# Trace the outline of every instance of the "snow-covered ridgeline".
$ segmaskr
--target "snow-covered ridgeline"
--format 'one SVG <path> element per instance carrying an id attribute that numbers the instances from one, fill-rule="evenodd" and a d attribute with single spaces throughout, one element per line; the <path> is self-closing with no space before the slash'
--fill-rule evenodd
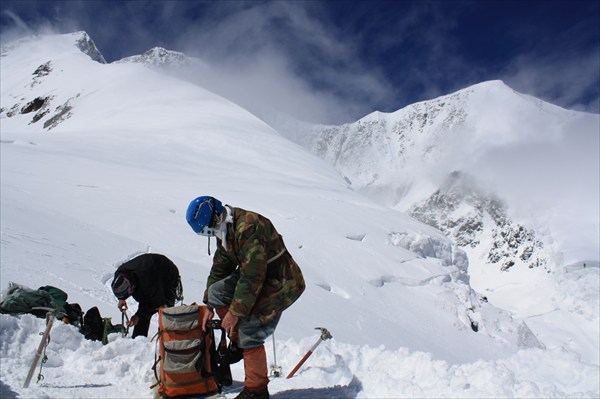
<path id="1" fill-rule="evenodd" d="M 82 53 L 69 35 L 43 38 L 2 52 L 2 230 L 1 281 L 16 281 L 34 287 L 50 284 L 63 288 L 85 309 L 97 305 L 104 316 L 116 316 L 115 301 L 108 286 L 116 264 L 128 257 L 149 250 L 167 254 L 181 269 L 187 301 L 200 300 L 210 262 L 205 243 L 189 231 L 182 214 L 190 199 L 201 194 L 212 194 L 231 204 L 262 212 L 274 221 L 304 272 L 309 286 L 300 301 L 287 311 L 277 332 L 278 342 L 292 354 L 282 360 L 289 369 L 313 342 L 314 326 L 328 326 L 336 339 L 332 351 L 323 346 L 300 378 L 273 382 L 273 392 L 323 387 L 330 397 L 340 397 L 335 385 L 347 388 L 351 395 L 395 397 L 420 391 L 436 396 L 446 395 L 440 385 L 431 386 L 430 373 L 420 373 L 421 368 L 439 370 L 448 383 L 454 396 L 495 396 L 497 392 L 542 392 L 550 396 L 598 393 L 598 382 L 590 377 L 598 362 L 585 357 L 580 368 L 582 352 L 598 346 L 591 323 L 599 317 L 584 306 L 585 332 L 570 342 L 559 339 L 555 323 L 541 323 L 536 337 L 526 323 L 489 304 L 470 287 L 465 254 L 439 231 L 354 193 L 332 167 L 283 138 L 245 110 L 201 88 L 130 63 L 102 64 Z M 103 352 L 106 362 L 103 367 L 93 368 L 89 380 L 107 377 L 120 383 L 129 370 L 136 378 L 146 370 L 131 396 L 142 393 L 151 374 L 143 357 L 151 353 L 129 353 L 146 341 L 117 340 L 100 349 L 79 337 L 79 343 L 48 349 L 78 351 L 81 364 L 92 365 Z M 23 341 L 36 341 L 41 322 L 2 316 L 2 362 L 17 362 L 13 368 L 2 367 L 2 380 L 17 390 L 28 352 L 34 349 Z M 86 382 L 69 386 L 67 396 L 86 397 L 90 387 L 107 390 L 107 396 L 119 396 L 122 383 L 98 387 Z M 581 278 L 587 295 L 569 298 L 574 312 L 579 300 L 594 298 L 593 270 L 587 268 Z M 32 121 L 40 110 L 23 113 L 23 107 L 35 98 L 53 96 L 47 105 L 49 112 Z M 81 373 L 59 360 L 49 372 L 75 381 Z M 531 380 L 511 376 L 498 380 L 492 377 L 505 368 L 525 367 Z M 565 383 L 549 371 L 559 363 L 569 370 L 585 370 Z M 65 99 L 71 99 L 68 112 L 53 126 L 43 125 L 58 113 Z M 414 370 L 415 375 L 370 359 L 376 357 Z M 43 386 L 39 396 L 60 394 L 53 386 Z M 481 363 L 489 372 L 478 374 L 468 365 Z M 544 367 L 529 365 L 530 356 L 544 359 Z M 61 331 L 77 336 L 68 326 L 56 326 L 59 343 Z M 124 356 L 117 370 L 107 364 Z M 530 312 L 548 305 L 531 302 Z M 400 354 L 408 363 L 392 362 Z"/>

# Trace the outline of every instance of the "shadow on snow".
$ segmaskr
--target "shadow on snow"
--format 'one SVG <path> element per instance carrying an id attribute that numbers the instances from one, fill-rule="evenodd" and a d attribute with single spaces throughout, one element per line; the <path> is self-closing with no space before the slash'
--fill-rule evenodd
<path id="1" fill-rule="evenodd" d="M 346 399 L 355 399 L 360 391 L 362 391 L 362 383 L 354 376 L 353 378 L 347 386 L 343 386 L 337 385 L 333 387 L 323 388 L 294 389 L 280 392 L 271 395 L 271 399 L 321 399 L 325 398 Z"/>

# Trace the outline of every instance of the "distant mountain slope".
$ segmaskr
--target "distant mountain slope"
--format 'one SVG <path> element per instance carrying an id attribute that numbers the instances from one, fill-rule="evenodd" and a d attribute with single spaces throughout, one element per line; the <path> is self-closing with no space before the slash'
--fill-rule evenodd
<path id="1" fill-rule="evenodd" d="M 375 203 L 350 190 L 333 167 L 283 137 L 246 110 L 198 86 L 154 71 L 137 62 L 103 64 L 87 56 L 77 44 L 84 34 L 41 37 L 24 41 L 2 52 L 2 140 L 2 282 L 15 281 L 36 287 L 49 284 L 65 288 L 71 298 L 85 307 L 99 306 L 102 314 L 116 311 L 109 284 L 115 265 L 130 255 L 151 250 L 167 254 L 181 267 L 187 301 L 200 301 L 211 260 L 205 243 L 190 231 L 183 216 L 186 205 L 194 196 L 212 194 L 232 205 L 259 211 L 273 220 L 305 274 L 308 289 L 277 330 L 280 338 L 303 338 L 321 324 L 329 328 L 340 342 L 422 350 L 452 362 L 499 357 L 523 348 L 544 347 L 524 322 L 487 302 L 470 287 L 465 255 L 439 231 L 401 213 Z M 145 60 L 161 57 L 161 50 L 152 51 Z M 37 98 L 45 99 L 41 106 L 27 106 Z"/>
<path id="2" fill-rule="evenodd" d="M 77 32 L 71 34 L 56 36 L 49 40 L 47 37 L 30 37 L 3 46 L 1 50 L 2 58 L 1 76 L 3 80 L 1 118 L 15 118 L 19 120 L 18 125 L 27 120 L 27 124 L 49 130 L 66 120 L 72 115 L 73 102 L 82 94 L 61 90 L 57 91 L 55 84 L 46 85 L 45 81 L 51 81 L 57 76 L 61 76 L 67 80 L 71 79 L 73 71 L 64 71 L 60 61 L 53 61 L 49 58 L 60 59 L 57 55 L 64 53 L 77 57 L 78 62 L 84 62 L 90 59 L 101 64 L 106 64 L 105 59 L 96 47 L 92 39 L 84 32 Z M 3 128 L 11 124 L 7 121 L 3 120 Z M 20 69 L 26 64 L 30 69 Z M 20 55 L 14 58 L 15 53 Z"/>
<path id="3" fill-rule="evenodd" d="M 573 288 L 573 277 L 567 270 L 581 269 L 582 265 L 597 265 L 600 241 L 599 189 L 600 179 L 600 116 L 566 110 L 513 90 L 498 80 L 481 83 L 445 96 L 411 105 L 392 113 L 375 112 L 353 123 L 336 126 L 312 126 L 288 121 L 280 131 L 334 166 L 354 190 L 367 194 L 378 202 L 390 205 L 444 232 L 456 247 L 465 253 L 471 285 L 491 302 L 526 320 L 538 332 L 547 327 L 571 324 L 588 327 L 568 332 L 592 344 L 592 352 L 582 348 L 582 353 L 596 353 L 597 313 L 573 309 L 570 303 L 578 303 L 579 291 Z M 546 345 L 561 347 L 565 343 L 560 333 L 547 335 Z M 600 296 L 596 293 L 590 296 L 590 303 L 597 304 Z"/>
<path id="4" fill-rule="evenodd" d="M 303 134 L 289 130 L 287 135 L 330 163 L 351 182 L 354 189 L 369 194 L 379 201 L 407 211 L 424 206 L 445 182 L 451 172 L 456 171 L 468 176 L 483 190 L 491 193 L 504 204 L 501 211 L 516 224 L 510 228 L 517 232 L 523 226 L 532 234 L 550 234 L 571 263 L 598 254 L 598 151 L 600 120 L 598 115 L 569 111 L 514 91 L 499 80 L 479 84 L 439 98 L 414 104 L 390 114 L 375 112 L 354 123 L 337 126 L 318 126 Z M 583 240 L 587 249 L 576 254 L 573 248 L 580 248 Z M 566 231 L 577 229 L 583 233 L 576 237 Z M 569 208 L 568 218 L 563 212 Z"/>
<path id="5" fill-rule="evenodd" d="M 30 132 L 61 130 L 76 130 L 100 127 L 105 129 L 130 127 L 135 128 L 145 123 L 157 129 L 171 127 L 175 124 L 188 125 L 205 121 L 205 115 L 213 115 L 227 108 L 235 111 L 228 112 L 230 117 L 246 119 L 250 127 L 258 124 L 266 131 L 271 130 L 248 112 L 228 101 L 195 85 L 160 74 L 135 62 L 105 64 L 103 58 L 84 31 L 71 34 L 27 38 L 3 48 L 1 75 L 2 81 L 2 106 L 0 113 L 3 129 Z M 148 88 L 147 82 L 153 82 L 152 92 L 162 101 L 171 101 L 174 106 L 167 115 L 151 101 L 142 97 L 141 91 Z M 199 100 L 207 103 L 204 107 L 190 112 L 187 104 Z M 163 53 L 156 49 L 150 59 Z M 224 103 L 230 106 L 223 108 Z"/>
<path id="6" fill-rule="evenodd" d="M 341 128 L 327 127 L 323 130 L 316 129 L 319 139 L 305 133 L 312 126 L 299 123 L 301 130 L 294 139 L 312 148 L 313 152 L 335 165 L 352 185 L 360 190 L 373 189 L 380 193 L 406 182 L 398 181 L 397 176 L 403 174 L 402 170 L 417 160 L 429 159 L 431 164 L 435 164 L 445 152 L 445 142 L 452 129 L 462 129 L 467 121 L 467 110 L 469 102 L 478 102 L 470 97 L 481 96 L 477 91 L 499 92 L 506 96 L 507 87 L 502 82 L 489 82 L 460 93 L 448 96 L 443 100 L 417 104 L 412 111 L 401 115 L 375 113 L 362 119 L 354 129 L 349 124 Z M 469 194 L 461 191 L 464 187 L 456 182 L 464 180 L 464 173 L 457 172 L 444 184 L 451 187 L 452 192 L 442 189 L 437 191 L 423 203 L 414 203 L 411 208 L 412 216 L 441 230 L 455 239 L 459 246 L 474 248 L 480 245 L 484 215 L 492 218 L 494 243 L 484 243 L 489 247 L 486 262 L 500 264 L 501 270 L 507 270 L 518 262 L 534 267 L 548 264 L 551 251 L 541 251 L 543 244 L 534 231 L 518 223 L 514 224 L 506 214 L 505 204 L 498 199 L 493 199 L 474 183 L 470 184 Z M 139 63 L 151 69 L 171 74 L 197 82 L 202 80 L 190 75 L 208 68 L 201 60 L 162 48 L 152 48 L 143 54 L 124 58 L 116 63 Z M 475 209 L 476 215 L 463 220 L 448 220 L 444 223 L 437 223 L 435 218 L 447 219 L 450 212 L 454 212 L 466 199 Z M 398 171 L 387 181 L 383 175 L 391 170 Z M 498 130 L 496 140 L 504 140 L 503 132 Z M 462 223 L 477 224 L 477 228 L 472 230 Z M 281 123 L 280 128 L 287 121 L 282 119 Z M 451 232 L 448 225 L 454 226 Z M 312 142 L 306 138 L 313 137 Z"/>

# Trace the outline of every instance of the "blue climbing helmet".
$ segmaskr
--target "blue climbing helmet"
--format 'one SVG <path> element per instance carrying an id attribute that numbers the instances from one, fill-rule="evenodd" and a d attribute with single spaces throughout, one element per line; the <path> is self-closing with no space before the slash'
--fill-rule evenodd
<path id="1" fill-rule="evenodd" d="M 215 218 L 222 213 L 223 209 L 222 203 L 213 197 L 207 196 L 202 196 L 192 200 L 188 207 L 186 217 L 188 223 L 197 234 L 210 237 L 215 235 Z"/>

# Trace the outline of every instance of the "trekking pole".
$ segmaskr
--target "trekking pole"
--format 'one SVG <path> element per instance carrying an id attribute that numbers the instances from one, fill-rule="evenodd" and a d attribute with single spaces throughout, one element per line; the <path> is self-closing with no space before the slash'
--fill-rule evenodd
<path id="1" fill-rule="evenodd" d="M 49 310 L 46 314 L 46 328 L 43 334 L 42 333 L 42 338 L 37 350 L 34 360 L 31 366 L 25 381 L 23 388 L 28 388 L 35 370 L 46 345 L 49 341 L 49 337 L 50 331 L 53 325 L 54 317 L 56 314 L 56 310 L 49 308 L 32 308 L 35 309 L 40 309 Z"/>
<path id="2" fill-rule="evenodd" d="M 314 352 L 321 342 L 332 338 L 332 336 L 326 328 L 318 327 L 314 329 L 321 331 L 321 335 L 317 341 L 305 355 L 290 373 L 286 378 L 288 379 L 292 377 L 296 372 L 312 354 Z"/>
<path id="3" fill-rule="evenodd" d="M 282 367 L 277 365 L 276 356 L 276 350 L 274 332 L 272 336 L 273 341 L 273 345 L 274 363 L 271 367 L 271 376 L 275 378 L 280 377 L 282 374 Z"/>

